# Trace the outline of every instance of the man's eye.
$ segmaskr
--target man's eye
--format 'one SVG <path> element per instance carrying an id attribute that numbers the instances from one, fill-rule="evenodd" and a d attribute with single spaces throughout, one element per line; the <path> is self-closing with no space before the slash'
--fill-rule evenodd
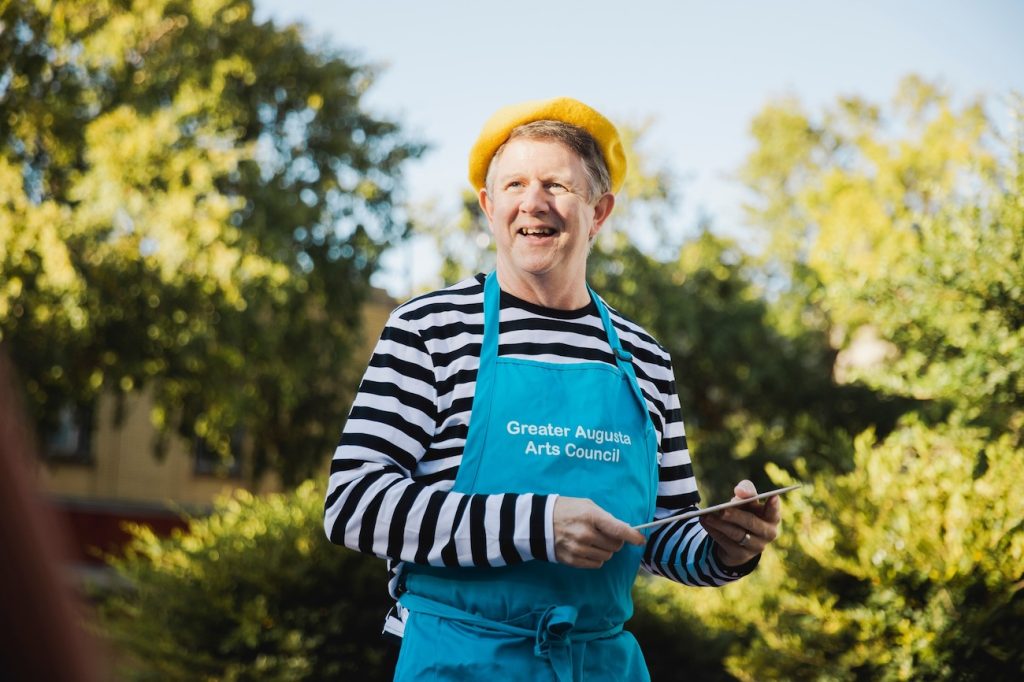
<path id="1" fill-rule="evenodd" d="M 521 181 L 511 181 L 506 184 L 506 188 L 509 189 L 519 188 L 523 186 L 524 182 L 523 184 Z"/>
<path id="2" fill-rule="evenodd" d="M 567 191 L 567 189 L 563 184 L 557 183 L 552 182 L 547 184 L 547 187 L 552 190 L 559 191 Z"/>

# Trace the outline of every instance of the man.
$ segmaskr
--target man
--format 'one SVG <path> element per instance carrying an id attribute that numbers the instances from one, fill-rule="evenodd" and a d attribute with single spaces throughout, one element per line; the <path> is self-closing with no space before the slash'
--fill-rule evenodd
<path id="1" fill-rule="evenodd" d="M 621 628 L 632 613 L 630 591 L 638 566 L 688 585 L 719 586 L 749 573 L 776 533 L 780 515 L 779 500 L 639 531 L 632 527 L 677 513 L 698 503 L 669 355 L 647 332 L 608 307 L 586 285 L 585 270 L 590 244 L 612 211 L 627 168 L 618 133 L 608 119 L 576 100 L 562 98 L 507 107 L 489 120 L 470 154 L 470 177 L 497 244 L 497 271 L 415 299 L 394 310 L 371 360 L 333 460 L 325 508 L 325 530 L 333 542 L 389 559 L 392 569 L 390 588 L 405 623 L 390 619 L 385 631 L 405 631 L 395 679 L 649 679 L 636 639 Z M 735 488 L 738 497 L 754 496 L 753 486 L 746 480 Z"/>

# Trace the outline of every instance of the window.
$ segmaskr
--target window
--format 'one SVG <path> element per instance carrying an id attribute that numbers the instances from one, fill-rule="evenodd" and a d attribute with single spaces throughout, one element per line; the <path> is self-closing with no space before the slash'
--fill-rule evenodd
<path id="1" fill-rule="evenodd" d="M 195 475 L 212 475 L 233 478 L 241 477 L 242 469 L 244 434 L 244 429 L 238 428 L 232 432 L 230 443 L 230 458 L 222 459 L 213 447 L 204 439 L 197 435 L 194 446 Z"/>
<path id="2" fill-rule="evenodd" d="M 92 410 L 65 404 L 59 412 L 56 425 L 44 435 L 45 453 L 47 458 L 54 461 L 79 462 L 92 462 Z"/>

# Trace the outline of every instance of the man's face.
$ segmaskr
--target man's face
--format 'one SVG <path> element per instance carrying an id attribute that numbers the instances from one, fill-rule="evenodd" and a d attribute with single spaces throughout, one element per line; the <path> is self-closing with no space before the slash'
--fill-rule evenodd
<path id="1" fill-rule="evenodd" d="M 590 240 L 599 230 L 614 203 L 613 195 L 607 194 L 589 202 L 587 176 L 583 162 L 565 146 L 554 141 L 517 138 L 509 141 L 495 162 L 492 185 L 480 191 L 480 203 L 488 218 L 497 246 L 499 273 L 504 280 L 542 279 L 548 282 L 569 285 L 585 281 L 585 269 Z"/>

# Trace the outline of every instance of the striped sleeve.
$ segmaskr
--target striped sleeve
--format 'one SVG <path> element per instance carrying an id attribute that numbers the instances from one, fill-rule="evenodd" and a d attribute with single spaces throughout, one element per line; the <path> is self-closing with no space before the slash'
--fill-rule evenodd
<path id="1" fill-rule="evenodd" d="M 433 304 L 427 298 L 415 305 L 402 307 L 392 314 L 371 357 L 331 463 L 324 513 L 325 531 L 331 542 L 397 562 L 411 562 L 439 566 L 502 566 L 535 559 L 554 561 L 551 521 L 556 496 L 525 494 L 476 495 L 452 491 L 465 434 L 465 425 L 452 419 L 471 404 L 472 391 L 465 391 L 465 370 L 457 358 L 473 354 L 473 334 L 451 333 L 439 341 L 420 325 L 426 316 L 417 313 Z M 444 324 L 434 315 L 432 329 Z"/>
<path id="2" fill-rule="evenodd" d="M 715 543 L 697 519 L 689 519 L 655 527 L 646 544 L 643 567 L 650 572 L 690 586 L 721 586 L 750 573 L 756 565 L 756 560 L 741 567 L 727 567 L 720 563 L 714 550 Z M 696 508 L 700 500 L 692 467 L 675 383 L 669 366 L 669 373 L 661 399 L 664 410 L 661 419 L 664 426 L 661 435 L 659 450 L 659 479 L 655 519 L 663 518 Z"/>
<path id="3" fill-rule="evenodd" d="M 671 359 L 667 351 L 639 326 L 613 310 L 613 318 L 624 346 L 633 354 L 635 372 L 659 438 L 658 454 L 659 470 L 655 520 L 697 508 L 700 499 L 693 471 Z M 756 565 L 756 560 L 741 567 L 726 567 L 719 562 L 714 551 L 715 543 L 696 518 L 655 527 L 646 544 L 643 566 L 648 572 L 691 586 L 719 586 L 733 581 L 749 573 Z"/>

